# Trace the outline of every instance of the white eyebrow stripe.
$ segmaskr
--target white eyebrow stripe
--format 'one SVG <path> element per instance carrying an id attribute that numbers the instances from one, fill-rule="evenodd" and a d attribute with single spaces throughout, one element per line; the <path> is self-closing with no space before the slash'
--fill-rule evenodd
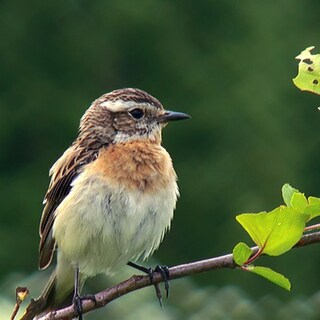
<path id="1" fill-rule="evenodd" d="M 129 110 L 137 105 L 137 103 L 132 101 L 126 101 L 119 100 L 115 101 L 106 101 L 102 103 L 101 102 L 101 106 L 112 112 L 124 112 Z"/>
<path id="2" fill-rule="evenodd" d="M 121 100 L 113 101 L 108 100 L 101 103 L 100 106 L 106 108 L 108 111 L 116 113 L 117 112 L 126 112 L 136 108 L 152 109 L 157 108 L 156 107 L 148 103 L 138 103 L 134 101 L 125 101 Z"/>

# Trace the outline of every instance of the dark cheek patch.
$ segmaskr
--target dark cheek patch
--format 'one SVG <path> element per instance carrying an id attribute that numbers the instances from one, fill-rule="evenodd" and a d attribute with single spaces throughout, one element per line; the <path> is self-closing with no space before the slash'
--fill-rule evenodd
<path id="1" fill-rule="evenodd" d="M 131 132 L 135 131 L 136 121 L 130 117 L 127 113 L 118 113 L 115 117 L 114 121 L 116 130 L 126 132 Z"/>
<path id="2" fill-rule="evenodd" d="M 137 122 L 137 120 L 135 120 L 126 112 L 120 112 L 115 116 L 114 121 L 114 126 L 117 131 L 119 131 L 130 134 L 130 133 L 134 134 L 138 133 L 142 135 L 148 132 L 151 128 L 150 124 L 145 122 L 143 118 L 142 121 Z"/>

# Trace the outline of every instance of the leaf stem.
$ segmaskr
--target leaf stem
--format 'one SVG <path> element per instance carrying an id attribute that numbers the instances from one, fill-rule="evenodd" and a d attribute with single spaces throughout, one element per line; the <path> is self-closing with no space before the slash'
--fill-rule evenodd
<path id="1" fill-rule="evenodd" d="M 265 247 L 268 239 L 267 239 L 261 248 L 259 247 L 258 251 L 247 260 L 244 264 L 244 265 L 248 265 L 250 264 L 258 258 L 260 258 L 258 257 L 262 254 Z"/>

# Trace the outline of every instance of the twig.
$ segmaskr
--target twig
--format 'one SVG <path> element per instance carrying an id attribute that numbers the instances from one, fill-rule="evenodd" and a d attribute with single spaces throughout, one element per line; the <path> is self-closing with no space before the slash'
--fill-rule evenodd
<path id="1" fill-rule="evenodd" d="M 312 231 L 316 231 L 314 230 L 320 229 L 320 224 L 316 224 L 314 225 L 313 225 L 305 227 L 305 232 Z"/>
<path id="2" fill-rule="evenodd" d="M 91 300 L 83 300 L 82 306 L 84 314 L 94 309 L 100 308 L 106 305 L 112 301 L 124 295 L 139 289 L 158 283 L 163 282 L 163 277 L 158 273 L 154 273 L 153 282 L 152 284 L 149 276 L 141 276 L 135 275 L 128 279 L 118 284 L 96 294 L 95 293 L 96 303 Z M 169 268 L 169 280 L 180 278 L 185 276 L 223 268 L 229 268 L 233 269 L 237 267 L 233 259 L 232 253 L 222 256 L 203 260 L 180 265 Z M 76 314 L 73 306 L 68 306 L 68 307 L 52 312 L 38 319 L 39 320 L 53 320 L 62 319 L 66 317 L 76 316 Z M 320 231 L 304 235 L 298 243 L 293 247 L 296 248 L 302 247 L 320 242 Z M 20 320 L 28 320 L 33 318 L 28 317 L 28 311 Z M 258 247 L 252 247 L 253 253 L 254 254 L 258 251 Z"/>
<path id="3" fill-rule="evenodd" d="M 16 303 L 12 314 L 10 318 L 10 320 L 14 320 L 19 310 L 21 304 L 28 294 L 29 294 L 29 290 L 25 287 L 17 287 L 16 290 Z"/>

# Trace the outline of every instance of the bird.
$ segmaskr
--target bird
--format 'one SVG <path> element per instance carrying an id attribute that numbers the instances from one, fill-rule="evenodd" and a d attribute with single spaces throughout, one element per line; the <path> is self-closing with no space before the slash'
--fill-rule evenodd
<path id="1" fill-rule="evenodd" d="M 159 100 L 142 90 L 134 88 L 123 88 L 104 94 L 93 102 L 81 118 L 77 137 L 71 145 L 54 164 L 49 171 L 51 179 L 43 202 L 44 206 L 40 222 L 39 269 L 45 269 L 51 264 L 55 255 L 56 264 L 55 269 L 41 296 L 45 299 L 45 308 L 53 308 L 63 304 L 70 297 L 80 297 L 79 292 L 85 280 L 98 274 L 111 274 L 120 267 L 127 264 L 145 270 L 134 262 L 140 259 L 145 260 L 158 248 L 170 226 L 179 193 L 176 174 L 169 154 L 162 145 L 162 130 L 169 122 L 191 118 L 185 113 L 165 110 Z M 77 310 L 81 314 L 81 304 Z"/>

